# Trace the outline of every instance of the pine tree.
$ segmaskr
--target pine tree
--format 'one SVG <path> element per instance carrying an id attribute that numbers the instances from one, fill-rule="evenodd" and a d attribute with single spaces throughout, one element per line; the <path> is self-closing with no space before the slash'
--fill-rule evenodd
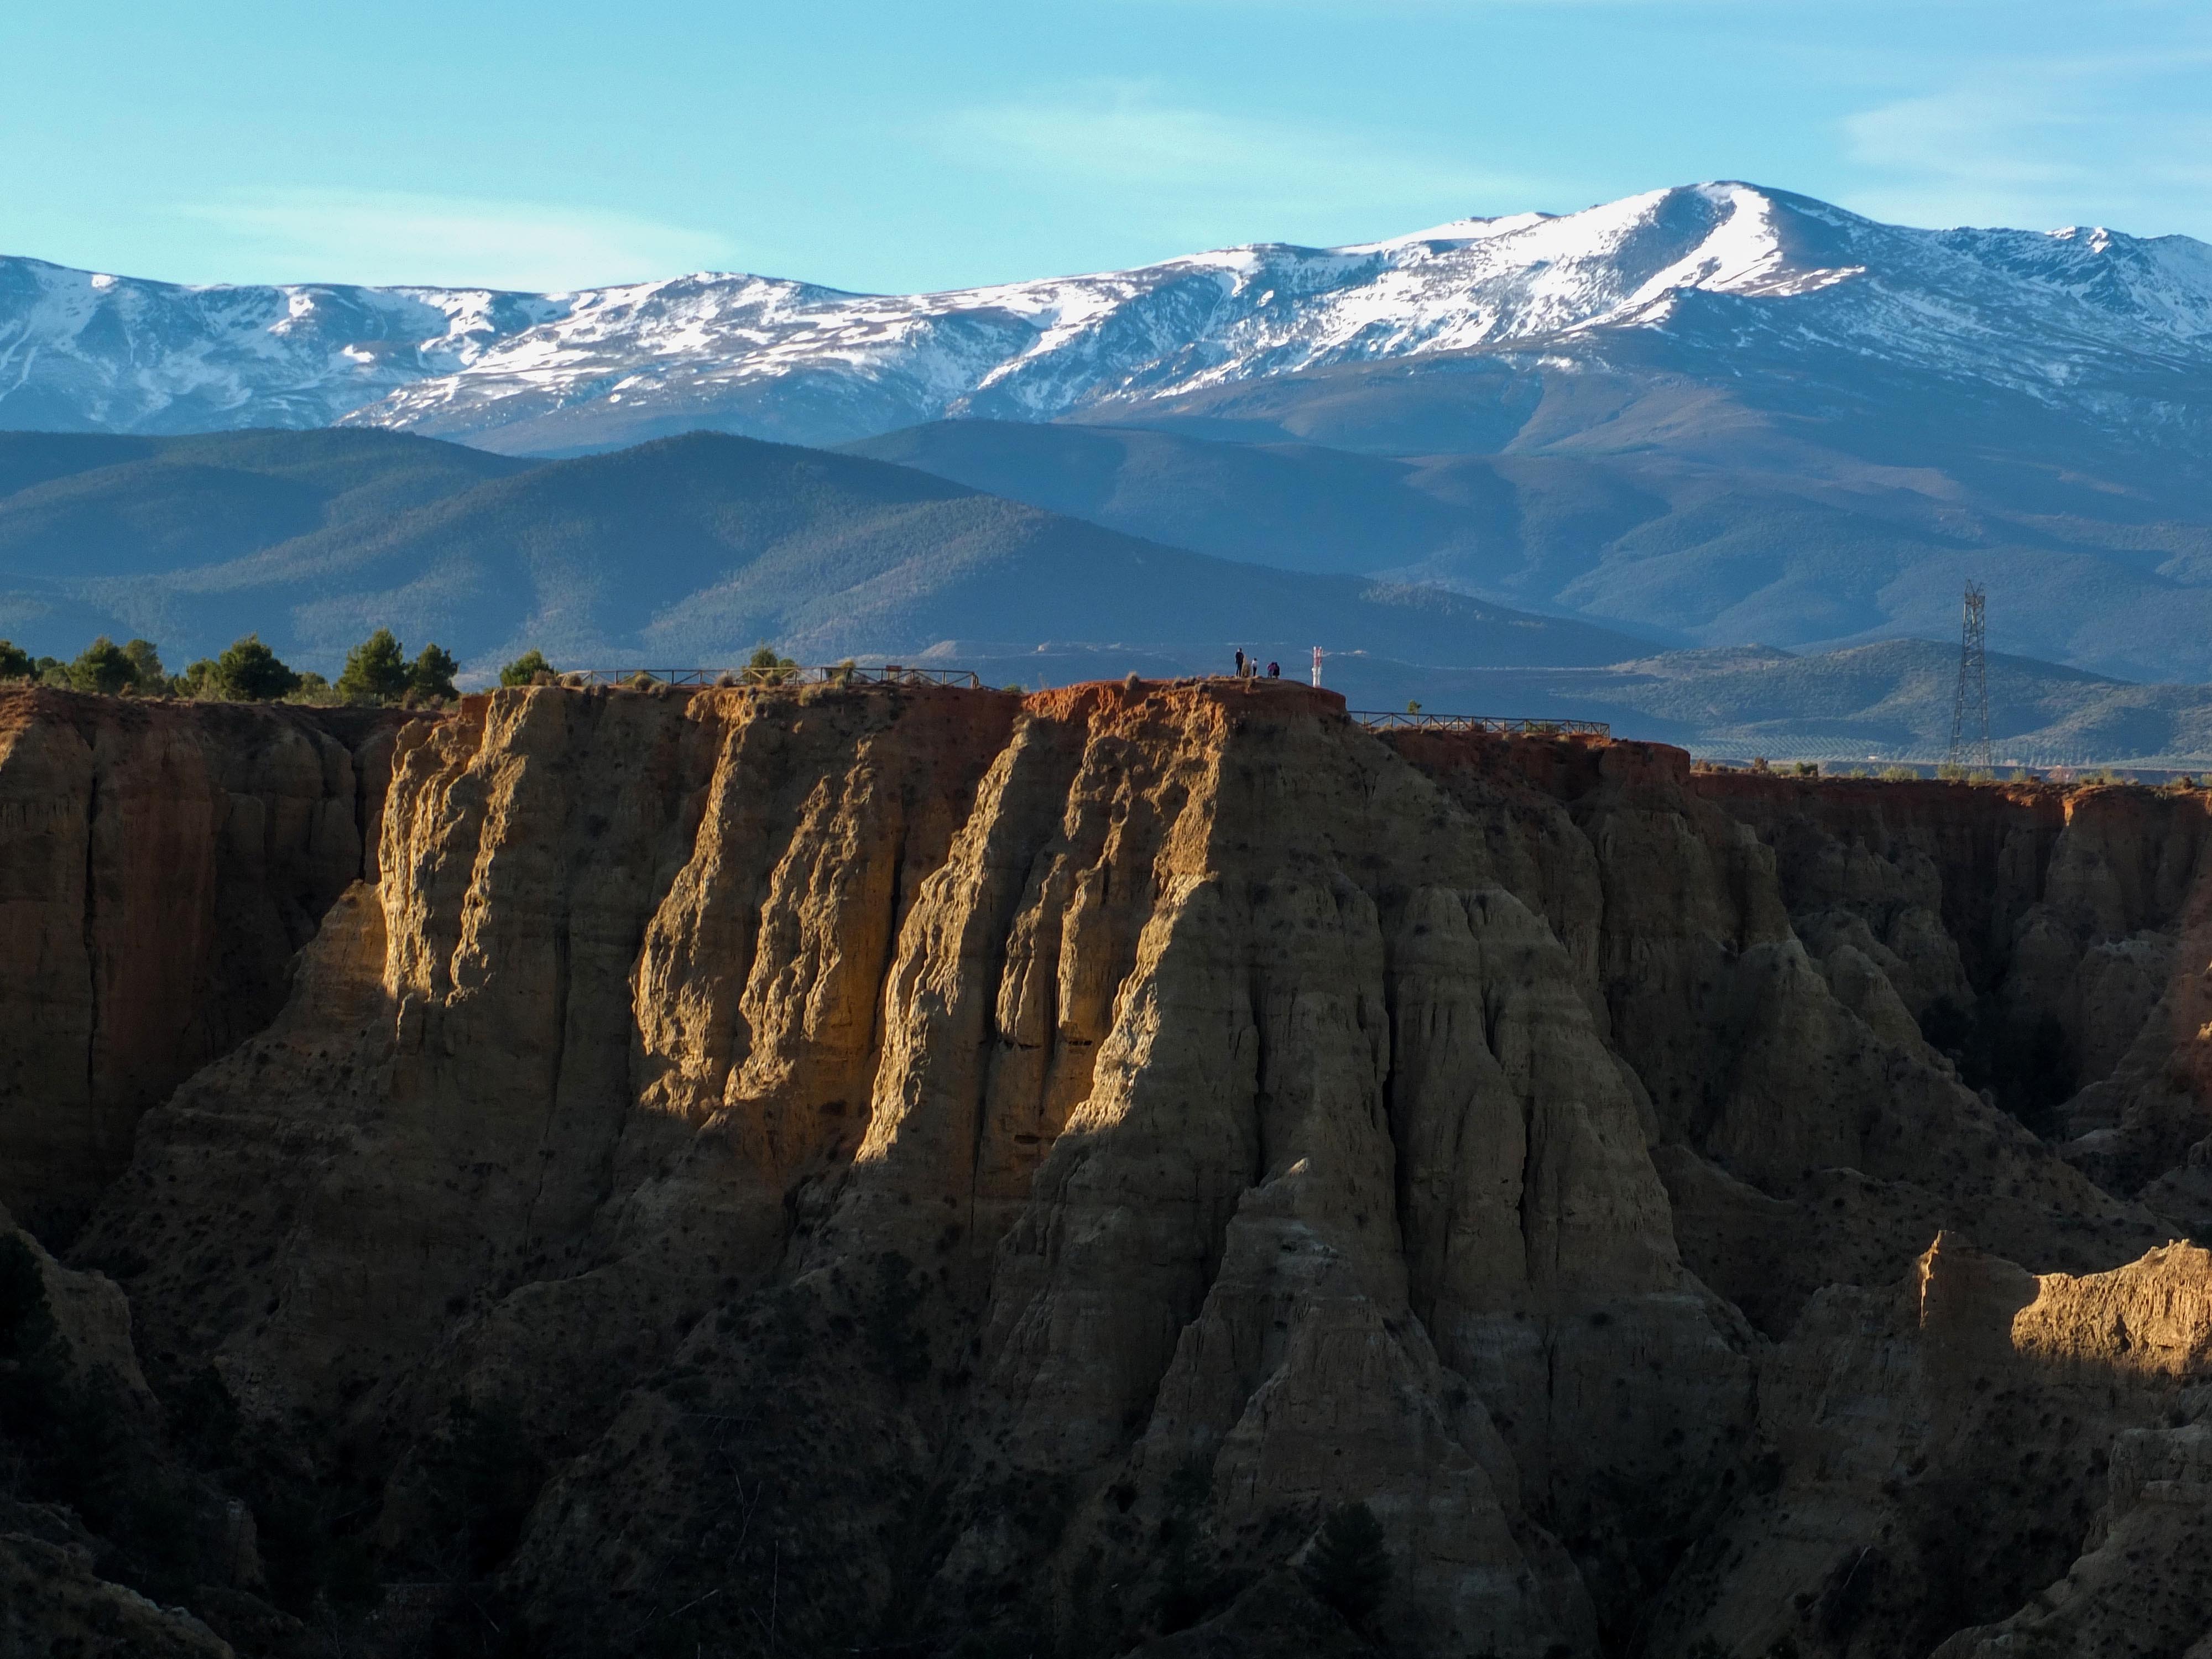
<path id="1" fill-rule="evenodd" d="M 537 674 L 552 672 L 551 665 L 540 651 L 534 647 L 502 667 L 500 672 L 500 683 L 504 687 L 525 686 L 534 683 Z"/>
<path id="2" fill-rule="evenodd" d="M 793 675 L 799 666 L 793 659 L 780 656 L 771 647 L 763 644 L 756 649 L 746 665 L 744 678 L 745 683 L 757 684 L 780 684 Z"/>
<path id="3" fill-rule="evenodd" d="M 135 689 L 144 693 L 165 688 L 167 675 L 154 642 L 140 638 L 132 638 L 121 647 L 124 655 L 132 664 Z"/>
<path id="4" fill-rule="evenodd" d="M 425 646 L 409 671 L 409 689 L 422 698 L 449 700 L 458 696 L 453 679 L 459 665 L 453 655 L 434 642 Z"/>
<path id="5" fill-rule="evenodd" d="M 100 635 L 67 666 L 68 682 L 77 690 L 114 696 L 131 688 L 137 684 L 137 667 L 129 656 L 107 636 Z"/>
<path id="6" fill-rule="evenodd" d="M 341 696 L 351 702 L 381 702 L 398 700 L 410 688 L 410 671 L 399 642 L 388 629 L 380 628 L 349 653 L 337 688 Z"/>
<path id="7" fill-rule="evenodd" d="M 301 686 L 301 677 L 285 664 L 253 633 L 234 641 L 214 663 L 211 690 L 220 696 L 231 701 L 265 701 L 281 698 Z"/>

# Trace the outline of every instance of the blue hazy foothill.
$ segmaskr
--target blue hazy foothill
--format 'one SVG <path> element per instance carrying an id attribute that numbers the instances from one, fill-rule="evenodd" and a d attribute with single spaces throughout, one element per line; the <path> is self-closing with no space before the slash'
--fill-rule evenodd
<path id="1" fill-rule="evenodd" d="M 288 660 L 328 669 L 374 626 L 442 641 L 477 678 L 532 646 L 567 665 L 702 665 L 736 661 L 763 639 L 807 661 L 919 654 L 953 637 L 1012 642 L 1158 643 L 1212 657 L 1223 639 L 1291 636 L 1415 661 L 1603 664 L 1643 648 L 1634 635 L 1568 619 L 1536 617 L 1437 588 L 1256 567 L 1163 546 L 880 461 L 704 433 L 579 459 L 531 464 L 402 434 L 344 430 L 134 440 L 0 434 L 0 482 L 30 481 L 0 499 L 0 632 L 35 651 L 72 653 L 89 631 L 145 636 L 177 659 L 212 653 L 250 621 Z"/>
<path id="2" fill-rule="evenodd" d="M 292 664 L 334 674 L 347 648 L 379 626 L 448 644 L 476 683 L 532 647 L 566 666 L 707 666 L 735 664 L 763 639 L 811 661 L 893 658 L 973 668 L 993 684 L 1224 671 L 1233 642 L 1304 678 L 1312 643 L 1328 644 L 1327 680 L 1358 707 L 1561 715 L 1729 756 L 1801 756 L 1837 763 L 1941 752 L 1947 740 L 1954 648 L 1907 639 L 1803 654 L 1758 647 L 1662 650 L 1634 634 L 1510 610 L 1437 587 L 1324 570 L 1284 569 L 1181 550 L 883 461 L 706 433 L 562 462 L 512 459 L 400 434 L 343 430 L 225 434 L 180 438 L 0 433 L 0 633 L 37 652 L 68 658 L 94 634 L 153 638 L 173 662 L 212 653 L 251 626 Z M 2149 686 L 1999 653 L 1989 678 L 2002 753 L 2036 764 L 2123 759 L 2185 767 L 2212 753 L 2212 694 L 2197 686 Z M 1093 447 L 1101 438 L 1054 430 L 1036 436 Z"/>
<path id="3" fill-rule="evenodd" d="M 1710 749 L 1855 760 L 1939 755 L 1948 743 L 1960 588 L 1987 587 L 1997 747 L 2030 759 L 2203 763 L 2202 683 L 2212 678 L 2212 248 L 2184 236 L 1901 228 L 1787 192 L 1726 180 L 1648 192 L 1565 215 L 1461 220 L 1349 248 L 1254 243 L 1119 271 L 942 293 L 866 295 L 771 276 L 702 272 L 621 288 L 540 294 L 320 284 L 203 289 L 0 258 L 0 346 L 17 371 L 0 389 L 0 635 L 62 656 L 96 633 L 150 638 L 180 660 L 252 629 L 322 672 L 375 626 L 448 643 L 477 680 L 532 646 L 567 664 L 714 666 L 766 643 L 791 656 L 957 659 L 999 683 L 1218 669 L 1239 645 L 1299 675 L 1316 644 L 1355 702 L 1592 717 Z"/>

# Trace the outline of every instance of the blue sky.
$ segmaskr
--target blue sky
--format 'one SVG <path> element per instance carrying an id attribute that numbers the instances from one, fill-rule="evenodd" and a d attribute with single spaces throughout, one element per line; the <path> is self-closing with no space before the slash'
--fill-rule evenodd
<path id="1" fill-rule="evenodd" d="M 2108 224 L 2212 239 L 2212 5 L 2150 0 L 997 0 L 786 4 L 385 0 L 362 7 L 243 0 L 114 0 L 101 8 L 0 8 L 2 251 L 135 275 L 200 282 L 315 279 L 566 287 L 715 267 L 902 292 L 1124 264 L 1259 238 L 1326 243 L 1378 237 L 1467 214 L 1565 210 L 1664 185 L 1730 176 L 1803 191 L 1904 223 Z"/>

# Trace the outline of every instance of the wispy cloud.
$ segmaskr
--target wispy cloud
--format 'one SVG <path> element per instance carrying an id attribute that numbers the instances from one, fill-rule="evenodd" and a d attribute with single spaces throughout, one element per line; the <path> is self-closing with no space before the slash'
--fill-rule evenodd
<path id="1" fill-rule="evenodd" d="M 1465 14 L 1505 10 L 1567 9 L 1703 12 L 1796 6 L 1808 10 L 1821 8 L 1840 9 L 1865 0 L 1121 0 L 1131 7 L 1199 9 L 1291 13 L 1371 20 L 1378 15 L 1411 16 Z"/>
<path id="2" fill-rule="evenodd" d="M 2212 178 L 2212 124 L 2197 92 L 2212 66 L 2212 50 L 2181 50 L 2150 54 L 2019 61 L 1984 64 L 1950 87 L 1867 108 L 1843 122 L 1847 157 L 1869 173 L 1851 206 L 1920 223 L 2001 222 L 2039 228 L 2092 221 L 2131 229 L 2212 234 L 2203 194 Z"/>
<path id="3" fill-rule="evenodd" d="M 941 154 L 963 165 L 1018 175 L 1044 189 L 1085 190 L 1118 212 L 1141 211 L 1169 231 L 1196 217 L 1218 225 L 1224 215 L 1285 227 L 1368 212 L 1386 230 L 1408 212 L 1444 217 L 1523 207 L 1538 182 L 1351 130 L 1233 114 L 1167 100 L 1152 85 L 1094 82 L 1053 97 L 969 108 L 952 114 L 934 134 Z"/>
<path id="4" fill-rule="evenodd" d="M 415 193 L 265 189 L 181 206 L 176 210 L 228 234 L 240 264 L 290 267 L 297 278 L 557 290 L 647 277 L 731 263 L 732 245 L 720 234 L 617 213 L 533 204 Z"/>

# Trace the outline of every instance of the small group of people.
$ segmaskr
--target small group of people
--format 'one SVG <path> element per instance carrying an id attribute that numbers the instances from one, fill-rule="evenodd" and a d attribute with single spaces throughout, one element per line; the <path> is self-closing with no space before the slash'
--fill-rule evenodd
<path id="1" fill-rule="evenodd" d="M 1240 647 L 1235 651 L 1236 676 L 1240 678 L 1260 678 L 1261 670 L 1256 658 L 1249 658 Z M 1265 666 L 1265 678 L 1278 680 L 1280 677 L 1279 663 L 1271 659 Z"/>

